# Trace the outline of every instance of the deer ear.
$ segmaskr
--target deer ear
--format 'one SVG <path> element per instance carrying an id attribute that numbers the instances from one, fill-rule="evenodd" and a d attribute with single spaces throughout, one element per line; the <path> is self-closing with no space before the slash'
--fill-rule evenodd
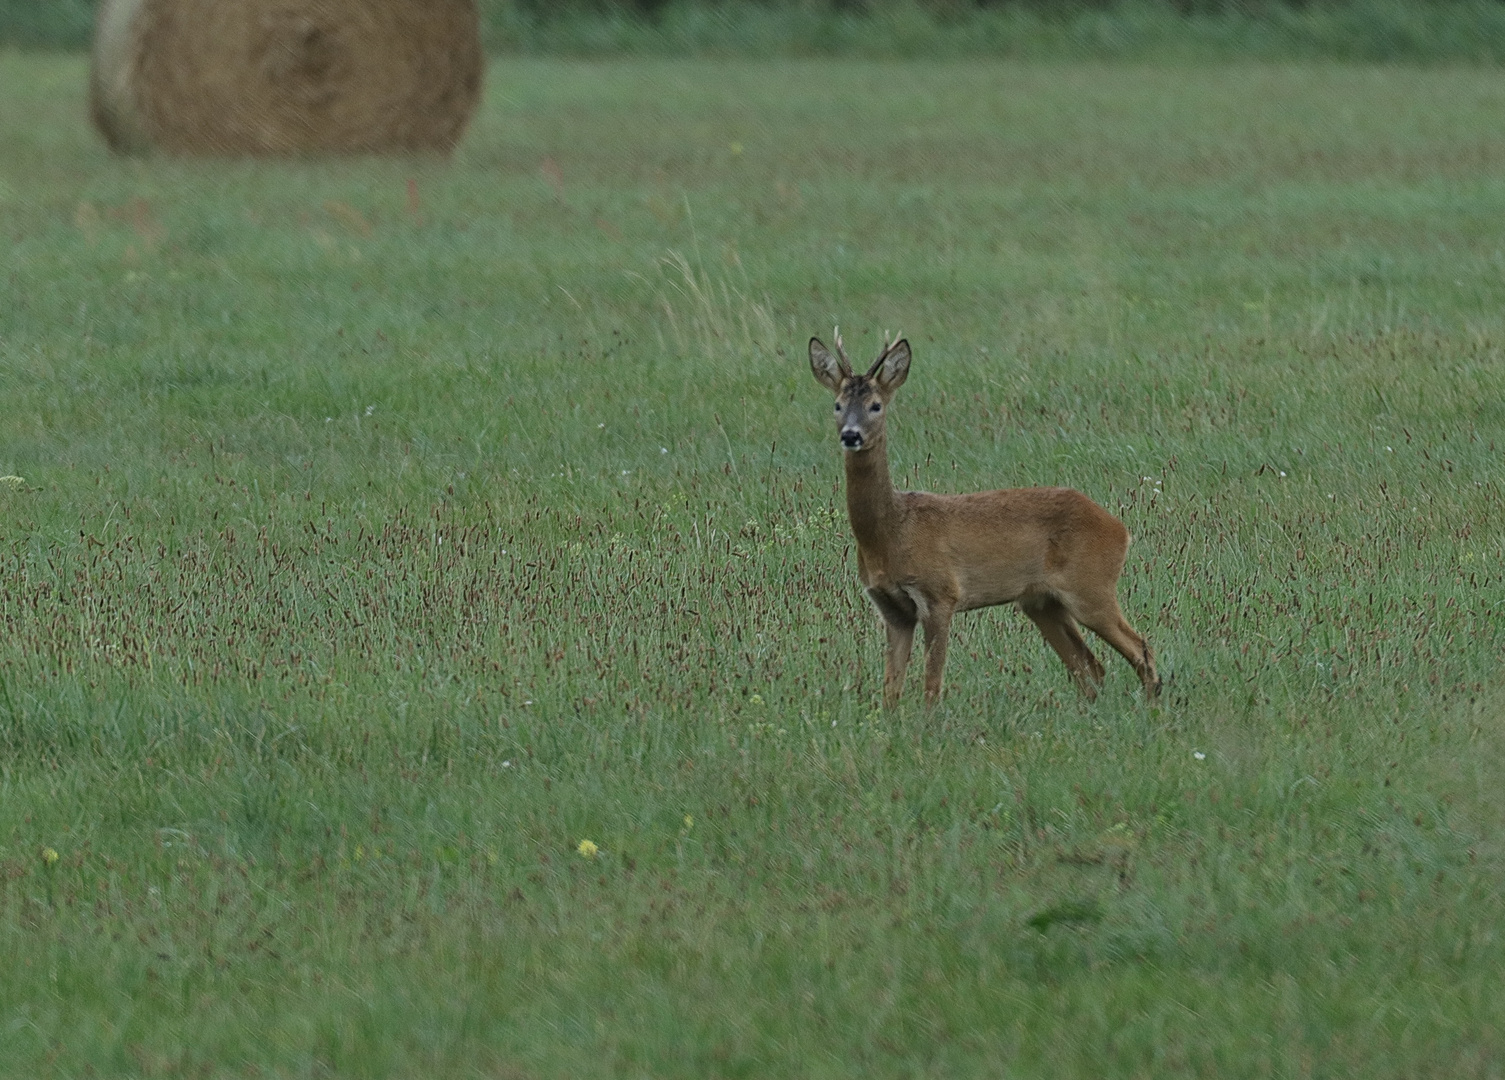
<path id="1" fill-rule="evenodd" d="M 817 381 L 835 393 L 839 393 L 844 376 L 839 362 L 818 339 L 812 337 L 809 344 L 809 355 L 811 370 Z"/>
<path id="2" fill-rule="evenodd" d="M 874 367 L 874 373 L 881 389 L 886 393 L 891 393 L 899 388 L 907 378 L 911 357 L 910 346 L 906 339 L 901 339 L 887 349 Z"/>

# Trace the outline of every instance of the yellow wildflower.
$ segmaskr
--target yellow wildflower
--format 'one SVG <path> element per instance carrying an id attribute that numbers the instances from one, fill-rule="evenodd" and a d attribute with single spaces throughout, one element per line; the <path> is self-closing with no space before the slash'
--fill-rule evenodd
<path id="1" fill-rule="evenodd" d="M 60 857 L 58 852 L 51 847 L 47 847 L 42 850 L 41 856 L 43 861 L 46 866 L 50 867 L 58 861 Z"/>
<path id="2" fill-rule="evenodd" d="M 588 858 L 593 858 L 597 856 L 599 849 L 597 845 L 592 841 L 588 839 L 582 839 L 579 843 L 577 849 L 578 853 L 583 857 Z"/>

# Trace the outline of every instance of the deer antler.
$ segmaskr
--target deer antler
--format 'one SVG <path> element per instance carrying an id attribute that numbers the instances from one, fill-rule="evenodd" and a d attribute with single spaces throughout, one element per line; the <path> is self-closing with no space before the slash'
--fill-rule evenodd
<path id="1" fill-rule="evenodd" d="M 883 333 L 883 346 L 877 359 L 868 373 L 869 378 L 876 375 L 886 359 L 890 350 L 901 340 L 902 335 L 896 332 L 891 338 L 886 329 Z"/>
<path id="2" fill-rule="evenodd" d="M 844 377 L 851 377 L 853 373 L 850 363 L 844 350 L 843 341 L 840 333 L 839 326 L 834 326 L 833 331 L 834 345 L 837 352 L 840 370 Z"/>

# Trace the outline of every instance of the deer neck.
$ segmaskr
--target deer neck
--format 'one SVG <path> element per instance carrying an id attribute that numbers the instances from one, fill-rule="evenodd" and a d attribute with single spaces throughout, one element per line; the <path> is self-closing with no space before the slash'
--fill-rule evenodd
<path id="1" fill-rule="evenodd" d="M 847 500 L 850 524 L 860 548 L 872 550 L 885 548 L 894 536 L 901 514 L 899 502 L 890 477 L 885 438 L 879 438 L 864 451 L 844 453 Z"/>

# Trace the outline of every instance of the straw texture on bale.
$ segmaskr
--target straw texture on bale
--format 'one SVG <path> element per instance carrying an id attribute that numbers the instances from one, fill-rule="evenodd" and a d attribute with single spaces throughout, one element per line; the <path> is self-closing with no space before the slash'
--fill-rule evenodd
<path id="1" fill-rule="evenodd" d="M 96 126 L 112 148 L 126 153 L 151 148 L 178 154 L 259 155 L 322 153 L 448 152 L 455 146 L 479 97 L 483 65 L 476 0 L 103 0 L 97 16 L 91 84 L 91 109 Z"/>

